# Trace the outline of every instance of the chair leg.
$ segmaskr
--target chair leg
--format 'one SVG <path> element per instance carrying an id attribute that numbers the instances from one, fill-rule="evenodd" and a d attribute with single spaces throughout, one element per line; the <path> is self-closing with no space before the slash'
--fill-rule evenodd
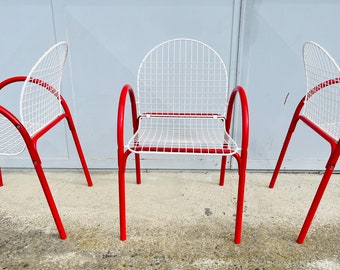
<path id="1" fill-rule="evenodd" d="M 0 187 L 3 186 L 2 172 L 1 167 L 0 168 Z"/>
<path id="2" fill-rule="evenodd" d="M 127 158 L 131 152 L 128 149 L 125 153 L 124 150 L 124 146 L 118 146 L 117 156 L 118 162 L 118 181 L 119 201 L 119 205 L 120 227 L 120 240 L 125 241 L 126 239 L 126 201 L 125 180 L 125 175 Z M 136 159 L 139 161 L 139 158 Z M 137 162 L 136 160 L 136 164 L 137 166 Z"/>
<path id="3" fill-rule="evenodd" d="M 120 240 L 125 241 L 126 239 L 126 206 L 125 185 L 125 177 L 126 163 L 127 155 L 123 152 L 121 153 L 118 149 L 118 179 L 119 199 L 119 204 L 120 224 Z"/>
<path id="4" fill-rule="evenodd" d="M 140 161 L 140 154 L 135 154 L 135 159 L 136 175 L 136 182 L 137 184 L 141 184 L 141 176 Z"/>
<path id="5" fill-rule="evenodd" d="M 339 156 L 340 145 L 338 145 L 337 150 L 333 151 L 333 152 L 330 157 L 326 166 L 326 169 L 318 188 L 311 205 L 299 235 L 297 239 L 297 243 L 302 244 L 307 234 L 318 207 L 323 195 L 331 176 L 333 172 Z"/>
<path id="6" fill-rule="evenodd" d="M 61 239 L 65 240 L 67 236 L 64 228 L 59 214 L 55 203 L 44 173 L 42 167 L 40 163 L 33 162 L 37 174 L 43 190 L 49 206 L 56 225 Z"/>
<path id="7" fill-rule="evenodd" d="M 318 207 L 325 190 L 330 178 L 333 171 L 329 168 L 327 168 L 321 181 L 310 208 L 303 225 L 301 229 L 300 233 L 297 239 L 297 243 L 301 244 L 303 243 L 309 229 Z"/>
<path id="8" fill-rule="evenodd" d="M 72 118 L 69 114 L 68 118 L 68 122 L 70 130 L 72 134 L 73 139 L 80 159 L 83 170 L 84 173 L 87 181 L 88 186 L 92 186 L 93 185 L 89 171 L 82 149 L 79 139 L 79 138 L 76 131 L 75 126 L 73 122 Z"/>
<path id="9" fill-rule="evenodd" d="M 269 186 L 271 188 L 275 187 L 274 186 L 278 175 L 284 158 L 290 141 L 293 133 L 297 124 L 298 118 L 296 117 L 297 118 L 293 118 L 288 131 L 281 150 L 279 157 L 272 176 Z"/>
<path id="10" fill-rule="evenodd" d="M 219 185 L 222 186 L 224 185 L 225 176 L 226 166 L 227 157 L 226 156 L 222 156 L 221 163 L 220 176 L 220 180 Z"/>
<path id="11" fill-rule="evenodd" d="M 241 241 L 242 229 L 243 210 L 244 204 L 244 193 L 245 189 L 246 173 L 246 160 L 238 160 L 239 170 L 239 176 L 238 193 L 237 200 L 236 219 L 235 230 L 234 243 L 239 245 Z"/>
<path id="12" fill-rule="evenodd" d="M 121 169 L 120 168 L 118 173 L 119 181 L 119 203 L 120 223 L 120 240 L 125 241 L 126 239 L 126 207 L 125 188 L 125 172 Z"/>

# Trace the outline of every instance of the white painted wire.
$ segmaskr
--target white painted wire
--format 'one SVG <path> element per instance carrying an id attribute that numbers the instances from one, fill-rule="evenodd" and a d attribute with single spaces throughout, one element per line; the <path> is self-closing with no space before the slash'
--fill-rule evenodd
<path id="1" fill-rule="evenodd" d="M 7 118 L 0 114 L 0 131 L 1 129 L 0 136 L 0 154 L 3 155 L 16 155 L 22 152 L 25 148 L 25 143 L 16 127 L 10 122 Z"/>
<path id="2" fill-rule="evenodd" d="M 238 146 L 235 142 L 229 135 L 225 133 L 225 123 L 223 118 L 197 118 L 175 117 L 141 117 L 140 127 L 137 133 L 129 141 L 128 146 L 132 151 L 141 152 L 155 151 L 158 152 L 179 152 L 179 149 L 184 153 L 202 154 L 206 154 L 208 149 L 210 154 L 222 155 L 220 154 L 228 155 L 232 154 L 239 150 Z M 230 152 L 226 153 L 221 152 L 225 145 L 228 145 Z M 138 146 L 143 147 L 143 150 L 138 150 Z M 196 152 L 192 152 L 192 149 L 196 149 Z"/>
<path id="3" fill-rule="evenodd" d="M 193 149 L 198 153 L 204 153 L 208 148 L 212 154 L 220 154 L 226 144 L 233 154 L 238 150 L 238 146 L 225 131 L 224 117 L 226 116 L 228 90 L 228 79 L 225 64 L 219 55 L 210 47 L 202 42 L 190 39 L 175 39 L 160 44 L 151 50 L 144 58 L 139 69 L 137 79 L 137 99 L 138 111 L 141 116 L 139 130 L 129 142 L 127 146 L 131 151 L 136 151 L 136 147 L 143 147 L 145 153 L 150 149 L 160 152 L 164 151 L 177 152 L 180 148 L 182 153 L 189 152 Z"/>
<path id="4" fill-rule="evenodd" d="M 68 47 L 66 42 L 60 42 L 48 50 L 38 61 L 33 67 L 26 80 L 24 83 L 21 94 L 20 107 L 20 111 L 21 121 L 31 136 L 33 135 L 63 112 L 62 111 L 60 100 L 60 85 L 63 67 L 67 54 Z M 25 143 L 16 127 L 4 116 L 0 114 L 0 155 L 16 155 L 22 152 L 25 148 Z M 37 84 L 30 82 L 31 77 L 46 83 L 55 89 L 57 91 L 53 94 L 45 88 L 41 86 L 41 83 Z"/>
<path id="5" fill-rule="evenodd" d="M 303 113 L 305 116 L 316 124 L 336 140 L 340 139 L 340 83 L 325 83 L 323 88 L 312 95 L 306 95 Z M 303 53 L 307 85 L 307 93 L 319 85 L 331 80 L 335 80 L 340 81 L 340 70 L 338 65 L 328 52 L 315 42 L 306 42 L 303 49 Z"/>
<path id="6" fill-rule="evenodd" d="M 228 81 L 226 68 L 220 56 L 209 46 L 199 41 L 187 39 L 174 39 L 161 44 L 157 46 L 149 52 L 143 60 L 138 71 L 137 88 L 139 104 L 138 108 L 139 114 L 150 112 L 185 113 L 216 113 L 220 115 L 225 115 L 227 103 L 227 89 Z"/>
<path id="7" fill-rule="evenodd" d="M 21 120 L 31 136 L 35 134 L 62 113 L 62 109 L 60 101 L 60 87 L 62 74 L 68 50 L 68 46 L 66 42 L 60 42 L 49 49 L 38 61 L 33 67 L 25 82 L 21 93 L 20 108 L 20 114 Z M 46 83 L 54 89 L 54 93 L 46 89 L 41 83 Z M 32 78 L 35 82 L 39 79 L 39 83 L 33 83 Z"/>

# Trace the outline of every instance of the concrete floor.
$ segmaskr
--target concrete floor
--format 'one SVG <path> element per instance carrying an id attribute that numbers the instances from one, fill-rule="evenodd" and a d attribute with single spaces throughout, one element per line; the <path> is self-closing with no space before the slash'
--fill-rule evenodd
<path id="1" fill-rule="evenodd" d="M 254 269 L 340 269 L 340 174 L 333 175 L 304 244 L 300 245 L 295 242 L 316 189 L 321 178 L 320 174 L 280 174 L 276 186 L 273 190 L 268 188 L 271 174 L 250 172 L 247 176 L 242 242 L 239 246 L 233 243 L 235 205 L 238 173 L 228 171 L 224 188 L 218 185 L 218 172 L 143 172 L 143 185 L 135 185 L 133 172 L 127 173 L 127 241 L 123 242 L 119 241 L 117 172 L 92 172 L 94 187 L 87 187 L 84 176 L 81 172 L 47 172 L 47 177 L 68 236 L 67 240 L 60 240 L 40 185 L 34 171 L 4 172 L 4 176 L 4 186 L 0 188 L 0 269 Z"/>

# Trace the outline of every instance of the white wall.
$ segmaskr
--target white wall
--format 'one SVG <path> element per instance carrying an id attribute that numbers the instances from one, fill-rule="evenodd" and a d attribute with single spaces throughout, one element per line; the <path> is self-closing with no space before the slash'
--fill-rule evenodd
<path id="1" fill-rule="evenodd" d="M 239 75 L 238 82 L 248 90 L 251 120 L 251 134 L 249 156 L 249 167 L 256 168 L 270 169 L 274 167 L 292 116 L 298 103 L 305 93 L 306 87 L 302 56 L 302 46 L 307 40 L 312 40 L 321 44 L 340 63 L 340 46 L 339 33 L 340 18 L 338 14 L 340 7 L 340 2 L 335 0 L 327 0 L 323 1 L 315 0 L 248 0 L 243 2 L 241 54 L 239 64 Z M 323 169 L 329 154 L 330 149 L 329 145 L 315 133 L 303 124 L 297 126 L 283 166 L 287 169 Z"/>
<path id="2" fill-rule="evenodd" d="M 0 0 L 1 17 L 0 80 L 17 75 L 25 75 L 44 51 L 57 41 L 67 40 L 71 48 L 63 79 L 63 94 L 71 109 L 88 164 L 92 168 L 116 168 L 116 126 L 117 106 L 120 90 L 126 82 L 135 87 L 138 66 L 143 57 L 152 47 L 165 40 L 178 37 L 187 37 L 200 40 L 210 45 L 219 52 L 226 64 L 230 74 L 230 88 L 240 83 L 247 90 L 250 108 L 251 134 L 249 153 L 249 169 L 272 169 L 278 154 L 291 117 L 299 99 L 304 95 L 305 85 L 301 53 L 303 42 L 311 39 L 321 43 L 340 62 L 340 53 L 336 49 L 338 45 L 339 19 L 336 13 L 340 6 L 340 2 L 333 0 L 316 1 L 308 0 L 185 0 L 123 0 Z M 287 155 L 288 159 L 284 166 L 288 169 L 321 169 L 330 147 L 301 125 L 298 129 L 294 142 Z M 39 145 L 44 167 L 61 168 L 76 168 L 80 166 L 71 138 L 64 123 L 41 139 Z M 192 157 L 156 157 L 143 155 L 142 168 L 186 168 L 190 169 L 219 168 L 219 158 Z M 0 166 L 5 167 L 31 167 L 31 162 L 26 153 L 15 158 L 0 157 Z M 12 88 L 0 95 L 1 103 L 13 110 L 17 107 L 20 88 Z M 235 124 L 236 134 L 240 129 Z M 129 166 L 133 164 L 131 155 Z"/>

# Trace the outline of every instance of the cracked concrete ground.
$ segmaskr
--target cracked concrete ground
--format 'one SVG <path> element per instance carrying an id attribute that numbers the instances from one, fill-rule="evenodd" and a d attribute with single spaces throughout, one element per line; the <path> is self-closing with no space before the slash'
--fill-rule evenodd
<path id="1" fill-rule="evenodd" d="M 4 171 L 4 186 L 0 188 L 0 269 L 251 269 L 255 270 L 272 269 L 340 269 L 340 234 L 339 230 L 340 218 L 340 174 L 333 175 L 325 193 L 304 244 L 300 245 L 295 242 L 321 177 L 319 174 L 280 173 L 275 189 L 268 189 L 271 174 L 250 172 L 247 174 L 242 243 L 236 246 L 233 242 L 237 181 L 238 177 L 236 172 L 227 172 L 225 186 L 218 186 L 218 172 L 161 172 L 155 171 L 142 173 L 142 185 L 135 185 L 133 172 L 127 172 L 127 241 L 119 241 L 118 199 L 117 172 L 92 172 L 94 187 L 87 187 L 85 179 L 81 172 L 47 172 L 47 177 L 68 236 L 67 240 L 60 240 L 53 220 L 38 180 L 34 171 Z"/>

